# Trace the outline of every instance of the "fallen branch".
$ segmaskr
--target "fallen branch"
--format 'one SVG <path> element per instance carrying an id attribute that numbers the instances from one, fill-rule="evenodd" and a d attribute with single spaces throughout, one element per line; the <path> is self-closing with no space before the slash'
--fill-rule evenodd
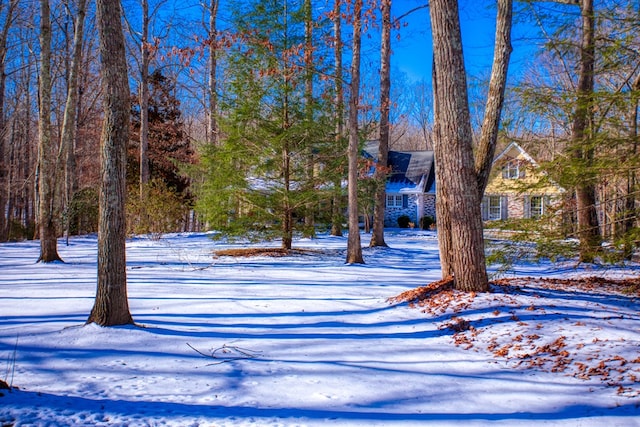
<path id="1" fill-rule="evenodd" d="M 213 350 L 208 354 L 192 346 L 191 344 L 187 343 L 188 346 L 197 353 L 207 358 L 219 360 L 219 362 L 212 364 L 219 364 L 237 360 L 253 359 L 259 356 L 263 352 L 233 346 L 229 346 L 225 344 L 221 347 Z"/>

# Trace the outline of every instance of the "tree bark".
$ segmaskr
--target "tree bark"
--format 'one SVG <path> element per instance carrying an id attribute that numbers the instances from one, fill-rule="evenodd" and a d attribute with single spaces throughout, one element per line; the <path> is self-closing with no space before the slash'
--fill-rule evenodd
<path id="1" fill-rule="evenodd" d="M 496 20 L 496 28 L 493 63 L 481 134 L 475 157 L 475 168 L 478 178 L 479 196 L 482 197 L 488 183 L 497 143 L 501 114 L 504 102 L 505 93 L 510 55 L 512 51 L 511 40 L 512 12 L 512 0 L 498 0 L 498 8 Z"/>
<path id="2" fill-rule="evenodd" d="M 577 90 L 577 103 L 572 126 L 572 137 L 574 145 L 574 157 L 588 170 L 592 168 L 594 152 L 590 129 L 593 122 L 593 104 L 595 53 L 595 20 L 592 0 L 582 0 L 581 5 L 582 27 L 582 33 L 580 61 L 580 72 Z M 595 179 L 590 177 L 591 173 L 587 173 L 586 178 L 577 183 L 575 188 L 578 229 L 578 235 L 580 243 L 580 261 L 585 262 L 592 262 L 600 248 L 601 238 L 596 206 L 596 190 Z"/>
<path id="3" fill-rule="evenodd" d="M 337 149 L 341 149 L 344 136 L 344 99 L 343 82 L 342 78 L 343 74 L 342 49 L 343 44 L 342 39 L 341 0 L 334 0 L 333 18 L 334 40 L 334 51 L 335 77 L 334 81 L 335 87 L 335 104 L 336 132 L 335 141 Z M 342 236 L 342 223 L 343 219 L 342 206 L 342 189 L 340 176 L 333 183 L 332 210 L 332 220 L 331 235 L 336 236 Z"/>
<path id="4" fill-rule="evenodd" d="M 307 141 L 306 154 L 307 159 L 306 170 L 308 185 L 310 193 L 313 193 L 315 189 L 315 162 L 311 139 L 310 129 L 314 119 L 313 76 L 313 61 L 314 57 L 313 52 L 314 48 L 313 41 L 313 13 L 311 0 L 304 0 L 305 45 L 304 57 L 305 69 L 305 100 L 306 130 Z M 305 237 L 311 238 L 315 237 L 315 202 L 313 200 L 305 205 L 305 228 L 304 233 Z"/>
<path id="5" fill-rule="evenodd" d="M 358 116 L 359 98 L 361 47 L 362 17 L 362 0 L 355 0 L 353 15 L 353 40 L 351 72 L 351 91 L 349 101 L 349 135 L 348 158 L 348 222 L 349 228 L 346 263 L 351 264 L 357 263 L 364 264 L 362 252 L 358 216 L 358 201 L 357 186 L 359 149 Z"/>
<path id="6" fill-rule="evenodd" d="M 218 43 L 217 16 L 219 0 L 210 0 L 209 11 L 209 71 L 208 94 L 209 100 L 208 123 L 207 129 L 208 141 L 211 146 L 218 146 L 219 133 L 217 119 L 217 55 Z"/>
<path id="7" fill-rule="evenodd" d="M 86 6 L 86 0 L 79 0 L 77 6 L 77 14 L 75 22 L 74 36 L 72 57 L 68 83 L 67 98 L 65 106 L 62 129 L 59 159 L 60 164 L 64 161 L 65 166 L 64 170 L 65 174 L 64 181 L 64 198 L 66 208 L 68 209 L 75 190 L 75 143 L 77 123 L 78 91 L 80 64 L 82 60 L 82 48 L 84 33 L 84 25 Z M 70 231 L 70 219 L 67 215 L 67 229 L 66 234 L 68 239 Z"/>
<path id="8" fill-rule="evenodd" d="M 125 220 L 126 166 L 126 147 L 129 136 L 130 102 L 124 39 L 121 22 L 122 12 L 119 0 L 96 0 L 96 15 L 100 41 L 100 50 L 104 112 L 104 119 L 101 140 L 101 183 L 99 200 L 100 209 L 98 245 L 98 280 L 95 302 L 87 322 L 105 326 L 129 324 L 133 323 L 128 304 L 126 277 L 126 252 L 125 248 L 126 232 Z"/>
<path id="9" fill-rule="evenodd" d="M 439 194 L 448 194 L 445 216 L 450 222 L 451 248 L 441 248 L 441 256 L 444 250 L 451 250 L 452 254 L 443 253 L 451 257 L 456 289 L 468 291 L 488 291 L 488 280 L 486 271 L 478 179 L 474 165 L 472 138 L 459 18 L 457 3 L 446 0 L 432 0 L 430 6 L 434 59 L 434 86 L 437 117 L 437 132 L 438 138 L 435 142 L 435 159 L 438 169 L 440 189 Z M 439 230 L 445 218 L 437 217 Z"/>
<path id="10" fill-rule="evenodd" d="M 142 30 L 141 47 L 140 91 L 139 95 L 140 111 L 140 149 L 139 156 L 140 165 L 139 188 L 140 199 L 144 201 L 145 195 L 145 188 L 150 179 L 149 160 L 148 148 L 149 124 L 148 120 L 149 116 L 149 79 L 150 49 L 148 37 L 150 20 L 149 15 L 149 7 L 148 0 L 141 0 L 142 12 Z"/>
<path id="11" fill-rule="evenodd" d="M 62 260 L 57 251 L 57 225 L 58 213 L 56 195 L 56 156 L 51 134 L 51 101 L 52 91 L 51 68 L 51 45 L 52 35 L 49 0 L 40 0 L 41 11 L 40 28 L 40 58 L 39 93 L 40 97 L 39 104 L 39 119 L 38 170 L 37 174 L 38 184 L 38 224 L 40 243 L 40 255 L 38 261 L 46 263 Z"/>
<path id="12" fill-rule="evenodd" d="M 7 43 L 9 30 L 14 20 L 14 13 L 18 4 L 18 0 L 10 0 L 6 14 L 6 18 L 0 34 L 0 242 L 7 240 L 8 236 L 8 218 L 5 213 L 9 195 L 8 193 L 9 169 L 6 154 L 5 140 L 7 133 L 5 115 L 5 111 L 6 67 Z"/>
<path id="13" fill-rule="evenodd" d="M 387 166 L 389 146 L 390 124 L 389 125 L 390 103 L 390 88 L 391 84 L 390 75 L 391 41 L 391 8 L 392 0 L 381 0 L 382 27 L 381 36 L 380 94 L 380 110 L 379 143 L 377 163 L 374 177 L 376 185 L 373 220 L 373 231 L 370 243 L 370 247 L 387 246 L 384 237 L 384 221 L 386 202 L 386 192 Z"/>

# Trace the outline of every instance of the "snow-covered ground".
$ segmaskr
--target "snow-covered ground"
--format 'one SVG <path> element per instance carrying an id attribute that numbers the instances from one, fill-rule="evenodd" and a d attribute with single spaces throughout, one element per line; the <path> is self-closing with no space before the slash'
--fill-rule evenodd
<path id="1" fill-rule="evenodd" d="M 345 265 L 346 238 L 325 236 L 312 240 L 297 240 L 293 246 L 315 251 L 284 257 L 213 257 L 213 251 L 234 246 L 211 241 L 206 234 L 169 235 L 158 241 L 138 237 L 128 241 L 128 287 L 131 312 L 138 326 L 106 328 L 84 324 L 94 301 L 96 281 L 96 236 L 71 238 L 70 247 L 61 242 L 58 250 L 66 263 L 35 264 L 39 251 L 38 242 L 0 244 L 0 378 L 18 388 L 0 391 L 0 425 L 5 426 L 443 426 L 640 426 L 640 307 L 638 294 L 617 293 L 615 285 L 579 289 L 531 280 L 495 286 L 492 293 L 475 296 L 448 294 L 453 300 L 444 312 L 443 293 L 433 304 L 418 308 L 389 303 L 387 299 L 440 278 L 436 235 L 431 231 L 391 230 L 385 235 L 390 248 L 364 248 L 365 265 Z M 583 276 L 632 277 L 638 269 L 574 269 L 571 264 L 525 263 L 514 266 L 509 275 L 557 278 Z"/>

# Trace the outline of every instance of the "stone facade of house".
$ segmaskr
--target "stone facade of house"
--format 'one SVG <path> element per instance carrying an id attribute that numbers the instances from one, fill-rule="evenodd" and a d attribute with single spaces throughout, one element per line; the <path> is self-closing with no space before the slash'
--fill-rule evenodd
<path id="1" fill-rule="evenodd" d="M 422 204 L 422 215 L 419 217 L 431 217 L 435 219 L 436 215 L 435 198 L 435 194 L 409 194 L 407 198 L 407 206 L 402 208 L 398 207 L 387 207 L 385 211 L 385 227 L 398 227 L 398 217 L 405 215 L 409 217 L 411 222 L 415 224 L 416 228 L 419 224 L 418 211 L 418 206 Z"/>

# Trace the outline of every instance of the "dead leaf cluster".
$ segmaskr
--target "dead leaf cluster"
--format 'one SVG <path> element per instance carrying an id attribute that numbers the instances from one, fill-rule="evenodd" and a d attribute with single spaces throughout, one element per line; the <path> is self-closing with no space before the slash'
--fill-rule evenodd
<path id="1" fill-rule="evenodd" d="M 535 303 L 522 305 L 522 296 L 540 300 L 536 290 L 559 290 L 569 294 L 583 294 L 621 296 L 627 297 L 628 304 L 637 304 L 640 293 L 640 279 L 608 279 L 593 277 L 570 279 L 536 278 L 514 278 L 497 280 L 492 283 L 493 293 L 484 297 L 484 301 L 491 300 L 490 316 L 470 320 L 462 317 L 463 311 L 472 305 L 477 295 L 453 290 L 453 278 L 449 277 L 406 292 L 388 299 L 390 303 L 407 303 L 411 307 L 433 316 L 450 313 L 451 317 L 443 321 L 439 328 L 453 331 L 452 340 L 454 345 L 469 350 L 488 352 L 495 359 L 515 369 L 534 369 L 567 375 L 583 380 L 597 381 L 615 389 L 618 395 L 630 397 L 640 396 L 640 357 L 629 361 L 619 355 L 612 355 L 616 350 L 632 344 L 619 340 L 615 342 L 590 335 L 592 329 L 582 320 L 573 321 L 570 328 L 575 335 L 571 342 L 563 332 L 563 327 L 554 326 L 554 322 L 530 321 L 546 314 L 561 315 L 564 320 L 570 319 L 570 314 L 565 314 L 553 306 Z M 514 327 L 497 329 L 497 326 L 508 321 L 514 322 Z M 526 312 L 529 321 L 520 320 L 519 314 L 524 317 Z"/>

